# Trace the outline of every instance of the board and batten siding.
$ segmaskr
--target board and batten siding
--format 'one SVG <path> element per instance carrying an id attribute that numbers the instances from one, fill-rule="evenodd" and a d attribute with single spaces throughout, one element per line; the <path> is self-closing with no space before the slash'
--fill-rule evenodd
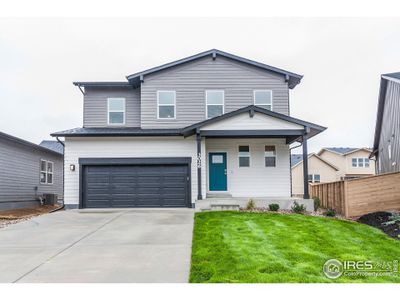
<path id="1" fill-rule="evenodd" d="M 185 64 L 145 76 L 144 81 L 141 85 L 141 128 L 181 128 L 206 119 L 206 90 L 223 90 L 225 98 L 224 109 L 225 113 L 250 105 L 254 104 L 253 94 L 254 90 L 263 89 L 273 90 L 273 111 L 289 115 L 289 88 L 284 76 L 270 72 L 262 71 L 254 67 L 222 57 L 217 56 L 214 61 L 210 56 Z M 157 90 L 176 90 L 176 120 L 157 120 Z"/>
<path id="2" fill-rule="evenodd" d="M 37 195 L 40 196 L 46 193 L 52 193 L 57 194 L 60 199 L 63 195 L 63 160 L 62 156 L 45 151 L 41 151 L 21 144 L 6 140 L 0 139 L 0 209 L 9 209 L 40 204 L 35 199 Z M 40 184 L 40 160 L 42 159 L 54 162 L 53 180 L 53 184 Z M 37 192 L 34 190 L 37 186 Z"/>
<path id="3" fill-rule="evenodd" d="M 144 138 L 130 137 L 94 138 L 96 137 L 80 138 L 69 138 L 67 137 L 65 141 L 66 146 L 65 151 L 65 204 L 71 206 L 77 206 L 79 202 L 79 158 L 122 158 L 165 157 L 192 157 L 191 172 L 191 198 L 193 204 L 197 197 L 197 167 L 196 169 L 197 154 L 196 141 L 194 137 L 185 138 L 181 137 L 150 137 Z M 202 190 L 205 191 L 205 168 L 203 168 L 202 179 L 203 186 Z M 203 141 L 202 154 L 202 162 L 205 161 L 204 155 L 205 151 L 204 143 Z M 70 170 L 69 165 L 73 163 L 76 167 L 75 171 Z"/>
<path id="4" fill-rule="evenodd" d="M 140 127 L 140 89 L 135 89 L 128 87 L 115 87 L 111 88 L 97 87 L 85 87 L 85 92 L 83 110 L 83 127 L 111 127 L 108 124 L 108 115 L 107 117 L 108 109 L 108 98 L 125 98 L 126 111 L 125 122 L 125 127 Z M 122 127 L 119 124 L 118 127 Z"/>
<path id="5" fill-rule="evenodd" d="M 396 172 L 400 171 L 400 83 L 388 80 L 382 121 L 382 125 L 379 142 L 378 163 L 378 173 Z M 391 148 L 391 156 L 389 159 L 389 143 Z"/>
<path id="6" fill-rule="evenodd" d="M 234 197 L 273 197 L 282 198 L 291 196 L 290 185 L 290 176 L 289 145 L 285 144 L 285 139 L 206 139 L 206 157 L 208 166 L 208 158 L 210 152 L 227 152 L 227 180 L 228 192 Z M 264 153 L 265 145 L 276 145 L 276 167 L 265 167 Z M 239 145 L 248 145 L 250 149 L 250 167 L 239 167 L 238 149 Z M 209 191 L 209 181 L 208 183 L 209 174 L 207 174 L 207 191 Z"/>

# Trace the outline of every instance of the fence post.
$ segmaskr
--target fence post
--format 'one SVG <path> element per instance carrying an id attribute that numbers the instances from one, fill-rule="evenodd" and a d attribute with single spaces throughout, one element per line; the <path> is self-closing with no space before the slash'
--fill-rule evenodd
<path id="1" fill-rule="evenodd" d="M 347 193 L 348 195 L 348 181 L 343 181 L 344 186 L 343 191 L 344 189 L 343 195 L 344 213 L 346 218 L 350 217 L 349 216 L 348 198 Z"/>

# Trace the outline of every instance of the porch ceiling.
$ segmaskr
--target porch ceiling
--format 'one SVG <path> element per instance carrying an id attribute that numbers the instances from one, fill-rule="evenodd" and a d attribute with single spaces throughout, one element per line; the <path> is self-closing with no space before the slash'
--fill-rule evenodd
<path id="1" fill-rule="evenodd" d="M 285 138 L 288 144 L 298 139 L 301 139 L 306 132 L 305 130 L 200 130 L 199 134 L 203 137 L 210 138 Z"/>

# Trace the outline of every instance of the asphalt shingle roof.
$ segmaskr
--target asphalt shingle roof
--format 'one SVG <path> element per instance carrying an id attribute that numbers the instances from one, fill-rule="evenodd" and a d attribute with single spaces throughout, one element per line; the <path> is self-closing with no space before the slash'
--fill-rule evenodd
<path id="1" fill-rule="evenodd" d="M 303 159 L 303 155 L 301 154 L 292 154 L 291 157 L 291 166 L 293 166 L 302 161 Z"/>
<path id="2" fill-rule="evenodd" d="M 43 147 L 47 148 L 53 151 L 57 152 L 61 154 L 63 154 L 63 150 L 64 148 L 62 144 L 57 141 L 49 140 L 43 140 L 39 145 Z"/>
<path id="3" fill-rule="evenodd" d="M 326 147 L 325 149 L 335 152 L 339 153 L 340 154 L 346 154 L 348 153 L 356 150 L 360 148 L 341 147 Z"/>

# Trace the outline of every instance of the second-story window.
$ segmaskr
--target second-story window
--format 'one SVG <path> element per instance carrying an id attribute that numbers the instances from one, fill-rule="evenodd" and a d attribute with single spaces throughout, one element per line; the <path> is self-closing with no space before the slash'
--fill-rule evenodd
<path id="1" fill-rule="evenodd" d="M 161 119 L 175 119 L 176 111 L 176 95 L 175 91 L 159 91 L 157 92 L 158 110 L 158 118 Z"/>
<path id="2" fill-rule="evenodd" d="M 125 98 L 108 98 L 108 124 L 111 125 L 124 125 L 125 123 Z"/>
<path id="3" fill-rule="evenodd" d="M 211 90 L 207 90 L 209 91 L 206 91 L 206 108 L 207 118 L 213 118 L 222 115 L 224 112 L 224 91 Z"/>
<path id="4" fill-rule="evenodd" d="M 272 110 L 272 91 L 270 90 L 255 90 L 254 93 L 254 105 L 258 106 L 265 109 Z"/>
<path id="5" fill-rule="evenodd" d="M 352 167 L 362 167 L 360 168 L 364 167 L 369 168 L 370 164 L 369 158 L 352 158 Z"/>

